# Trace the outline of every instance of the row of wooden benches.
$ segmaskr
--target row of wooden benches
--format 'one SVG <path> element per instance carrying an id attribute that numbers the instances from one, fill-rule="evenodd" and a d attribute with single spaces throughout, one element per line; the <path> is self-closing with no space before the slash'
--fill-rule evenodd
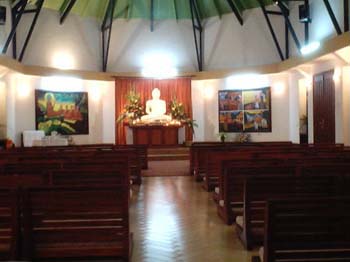
<path id="1" fill-rule="evenodd" d="M 208 182 L 209 178 L 215 177 L 215 189 L 214 198 L 218 204 L 218 214 L 229 224 L 235 221 L 238 233 L 245 246 L 249 249 L 255 245 L 261 244 L 264 237 L 264 222 L 265 206 L 269 198 L 290 198 L 294 199 L 302 197 L 307 198 L 335 196 L 346 196 L 349 187 L 350 165 L 346 163 L 349 158 L 349 152 L 342 145 L 317 147 L 313 146 L 302 147 L 290 144 L 256 145 L 231 147 L 220 143 L 216 145 L 203 145 L 207 157 L 202 171 L 204 175 L 204 188 L 211 189 Z M 208 177 L 204 172 L 212 173 Z M 195 174 L 199 169 L 193 168 Z M 264 261 L 275 261 L 270 258 Z M 199 176 L 195 176 L 197 181 Z"/>
<path id="2" fill-rule="evenodd" d="M 350 151 L 346 151 L 344 149 L 343 145 L 331 146 L 326 145 L 320 146 L 311 145 L 309 146 L 293 144 L 285 142 L 273 142 L 251 143 L 236 143 L 228 144 L 224 143 L 212 144 L 201 143 L 197 142 L 191 146 L 191 168 L 190 172 L 194 175 L 196 181 L 204 181 L 203 185 L 206 190 L 211 191 L 218 185 L 221 169 L 221 162 L 225 160 L 235 160 L 246 165 L 252 165 L 252 161 L 260 161 L 261 162 L 275 159 L 277 163 L 287 160 L 294 160 L 300 163 L 306 162 L 306 160 L 310 160 L 323 158 L 327 159 L 331 157 L 336 158 L 341 158 L 347 160 L 350 158 Z M 348 154 L 343 153 L 348 152 Z"/>
<path id="3" fill-rule="evenodd" d="M 0 174 L 25 174 L 26 176 L 22 178 L 30 181 L 33 176 L 37 179 L 39 175 L 43 176 L 43 181 L 48 181 L 51 175 L 58 172 L 67 173 L 78 168 L 89 169 L 93 170 L 96 165 L 100 166 L 99 162 L 104 161 L 106 164 L 120 166 L 121 171 L 123 166 L 125 170 L 129 170 L 129 175 L 133 184 L 141 184 L 141 168 L 148 168 L 147 159 L 147 148 L 141 146 L 131 147 L 127 146 L 123 147 L 118 147 L 106 145 L 89 145 L 87 146 L 61 147 L 39 148 L 23 148 L 4 151 L 0 152 Z"/>
<path id="4" fill-rule="evenodd" d="M 247 249 L 251 249 L 263 243 L 265 221 L 264 217 L 265 213 L 266 203 L 269 199 L 290 199 L 301 198 L 332 197 L 345 197 L 350 196 L 349 188 L 350 184 L 350 176 L 343 175 L 321 176 L 307 176 L 297 177 L 281 175 L 275 176 L 251 176 L 246 178 L 244 182 L 243 212 L 236 216 L 235 225 L 239 237 L 242 241 Z"/>
<path id="5" fill-rule="evenodd" d="M 309 198 L 300 198 L 278 199 L 268 200 L 266 204 L 265 215 L 264 240 L 263 245 L 259 250 L 259 256 L 252 258 L 252 262 L 279 262 L 284 261 L 293 262 L 308 261 L 327 262 L 350 261 L 350 239 L 349 235 L 350 221 L 350 198 L 344 197 L 329 197 Z"/>
<path id="6" fill-rule="evenodd" d="M 0 189 L 0 208 L 1 212 L 0 221 L 1 230 L 0 245 L 0 260 L 19 260 L 32 261 L 54 259 L 95 258 L 116 258 L 129 261 L 130 245 L 128 210 L 128 201 L 129 189 L 127 185 L 100 185 L 85 187 L 74 186 L 64 187 L 32 187 L 24 189 Z"/>
<path id="7" fill-rule="evenodd" d="M 141 166 L 135 162 L 135 150 L 127 148 L 118 148 L 102 145 L 82 147 L 16 149 L 0 153 L 0 190 L 1 194 L 0 203 L 0 224 L 2 233 L 0 239 L 0 260 L 31 260 L 66 259 L 70 260 L 79 259 L 100 259 L 117 258 L 129 262 L 130 256 L 129 209 L 129 197 L 130 179 Z"/>
<path id="8" fill-rule="evenodd" d="M 63 153 L 70 152 L 82 152 L 119 150 L 127 149 L 128 150 L 133 150 L 137 156 L 137 158 L 141 165 L 142 170 L 148 168 L 148 145 L 126 145 L 104 144 L 81 144 L 83 145 L 60 146 L 38 147 L 28 147 L 12 148 L 8 150 L 4 151 L 0 151 L 0 157 L 3 154 L 7 155 L 13 153 L 19 157 L 22 155 L 16 153 L 31 153 L 29 152 L 36 153 L 41 152 L 45 153 L 54 152 L 59 152 Z"/>

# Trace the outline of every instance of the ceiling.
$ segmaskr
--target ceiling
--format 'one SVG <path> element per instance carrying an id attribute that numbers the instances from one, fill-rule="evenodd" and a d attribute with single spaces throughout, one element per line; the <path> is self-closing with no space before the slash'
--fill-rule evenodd
<path id="1" fill-rule="evenodd" d="M 170 19 L 191 19 L 190 0 L 153 0 L 153 14 L 155 20 Z M 116 4 L 113 18 L 136 19 L 150 19 L 151 13 L 151 0 L 116 0 Z M 103 18 L 107 8 L 109 0 L 77 0 L 70 12 L 85 17 L 94 17 L 101 21 Z M 201 18 L 205 18 L 217 16 L 233 12 L 227 0 L 197 0 L 197 2 Z M 242 13 L 244 10 L 254 8 L 259 6 L 258 0 L 232 0 L 237 9 Z M 51 0 L 47 1 L 44 1 L 44 7 L 47 8 L 57 10 L 62 12 L 70 1 L 68 0 Z M 265 5 L 269 5 L 273 3 L 273 0 L 263 0 Z M 38 0 L 31 0 L 30 3 L 34 3 Z"/>

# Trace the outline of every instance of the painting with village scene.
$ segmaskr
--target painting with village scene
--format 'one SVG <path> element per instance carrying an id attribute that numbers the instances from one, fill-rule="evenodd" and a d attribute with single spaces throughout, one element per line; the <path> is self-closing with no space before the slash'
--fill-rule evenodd
<path id="1" fill-rule="evenodd" d="M 219 125 L 220 125 L 219 129 L 222 130 L 226 130 L 223 132 L 242 132 L 243 130 L 243 120 L 244 114 L 243 116 L 243 111 L 231 111 L 229 112 L 221 112 L 219 116 Z"/>
<path id="2" fill-rule="evenodd" d="M 245 90 L 227 90 L 219 91 L 219 132 L 271 132 L 271 98 L 270 87 Z"/>
<path id="3" fill-rule="evenodd" d="M 36 130 L 43 130 L 46 135 L 50 135 L 53 130 L 60 134 L 64 135 L 85 134 L 89 134 L 88 113 L 88 92 L 57 92 L 41 90 L 35 90 L 36 125 Z"/>

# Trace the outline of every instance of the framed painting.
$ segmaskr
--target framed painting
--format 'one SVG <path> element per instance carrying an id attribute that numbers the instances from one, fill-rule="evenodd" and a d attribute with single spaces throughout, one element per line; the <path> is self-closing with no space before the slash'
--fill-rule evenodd
<path id="1" fill-rule="evenodd" d="M 271 132 L 272 127 L 271 120 L 271 92 L 270 87 L 264 87 L 264 88 L 245 90 L 229 90 L 219 91 L 218 99 L 219 101 L 219 132 Z"/>
<path id="2" fill-rule="evenodd" d="M 242 91 L 219 91 L 219 110 L 222 111 L 228 111 L 241 110 L 243 109 L 242 98 Z"/>
<path id="3" fill-rule="evenodd" d="M 243 120 L 244 118 L 243 111 L 227 111 L 225 112 L 221 112 L 219 117 L 220 125 L 220 132 L 242 132 L 243 130 L 243 125 L 244 121 Z"/>
<path id="4" fill-rule="evenodd" d="M 57 92 L 41 90 L 35 90 L 35 99 L 36 121 L 36 129 L 44 131 L 46 135 L 50 135 L 54 131 L 62 135 L 66 135 L 89 134 L 88 111 L 88 92 Z"/>

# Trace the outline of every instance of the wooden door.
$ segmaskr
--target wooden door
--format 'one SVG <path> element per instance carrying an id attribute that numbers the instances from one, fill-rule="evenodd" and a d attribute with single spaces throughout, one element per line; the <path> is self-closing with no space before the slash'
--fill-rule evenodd
<path id="1" fill-rule="evenodd" d="M 313 96 L 314 134 L 314 143 L 335 143 L 335 87 L 334 83 L 333 78 L 334 71 L 332 70 L 314 76 L 313 83 Z"/>

